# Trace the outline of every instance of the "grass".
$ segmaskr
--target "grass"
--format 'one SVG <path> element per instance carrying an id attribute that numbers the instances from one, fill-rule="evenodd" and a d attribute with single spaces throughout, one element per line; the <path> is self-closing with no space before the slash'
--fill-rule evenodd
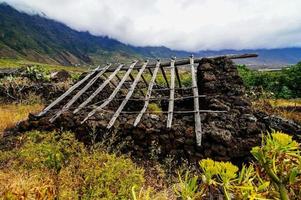
<path id="1" fill-rule="evenodd" d="M 144 170 L 138 167 L 128 158 L 106 153 L 97 148 L 87 149 L 82 142 L 77 141 L 73 133 L 67 132 L 46 132 L 32 131 L 24 134 L 18 140 L 20 145 L 13 149 L 0 151 L 0 196 L 6 199 L 113 199 L 130 199 L 131 193 L 131 188 L 135 186 L 139 188 L 143 186 L 144 182 Z"/>
<path id="2" fill-rule="evenodd" d="M 27 118 L 29 113 L 33 113 L 38 112 L 42 110 L 44 106 L 41 104 L 23 105 L 25 104 L 11 104 L 9 105 L 5 104 L 1 104 L 3 105 L 0 105 L 0 132 L 2 132 L 6 129 L 12 127 L 18 122 Z"/>
<path id="3" fill-rule="evenodd" d="M 297 106 L 301 106 L 301 99 L 268 99 L 268 102 L 274 107 L 286 107 L 291 106 L 295 107 Z"/>
<path id="4" fill-rule="evenodd" d="M 46 70 L 53 71 L 64 70 L 72 72 L 83 72 L 88 71 L 88 68 L 84 66 L 77 67 L 73 66 L 67 66 L 53 65 L 40 63 L 29 61 L 22 59 L 3 58 L 0 58 L 0 69 L 14 68 L 18 68 L 25 67 L 29 65 L 33 65 L 42 67 Z"/>
<path id="5" fill-rule="evenodd" d="M 297 110 L 291 109 L 292 108 L 301 106 L 301 100 L 299 99 L 260 99 L 258 100 L 253 102 L 253 107 L 257 109 L 257 110 L 261 110 L 268 113 L 268 114 L 281 116 L 281 117 L 292 120 L 296 122 L 301 123 L 301 113 Z M 286 109 L 289 107 L 290 107 L 290 109 Z"/>

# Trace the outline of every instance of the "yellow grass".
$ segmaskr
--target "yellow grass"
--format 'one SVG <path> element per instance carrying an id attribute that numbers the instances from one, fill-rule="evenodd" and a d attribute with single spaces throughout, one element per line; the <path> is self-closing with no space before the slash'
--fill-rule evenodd
<path id="1" fill-rule="evenodd" d="M 269 99 L 268 102 L 272 105 L 270 106 L 276 107 L 280 107 L 295 106 L 301 106 L 301 99 Z"/>
<path id="2" fill-rule="evenodd" d="M 270 99 L 261 99 L 263 100 L 258 100 L 254 102 L 253 101 L 253 106 L 255 109 L 263 111 L 268 113 L 268 114 L 281 116 L 281 117 L 292 120 L 296 122 L 301 123 L 301 112 L 299 112 L 296 110 L 292 109 L 291 111 L 286 109 L 285 107 L 300 107 L 301 105 L 301 99 L 287 99 L 289 100 L 281 99 L 274 99 L 276 100 Z"/>
<path id="3" fill-rule="evenodd" d="M 4 131 L 6 129 L 12 127 L 18 122 L 26 119 L 27 118 L 29 113 L 34 113 L 38 112 L 42 110 L 44 106 L 40 104 L 27 105 L 17 104 L 2 105 L 4 104 L 0 105 L 0 133 Z"/>

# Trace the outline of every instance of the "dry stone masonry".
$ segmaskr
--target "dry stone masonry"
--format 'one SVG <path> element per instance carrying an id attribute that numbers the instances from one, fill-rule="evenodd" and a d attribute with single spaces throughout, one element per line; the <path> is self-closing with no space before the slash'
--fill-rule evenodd
<path id="1" fill-rule="evenodd" d="M 147 83 L 143 81 L 138 82 L 134 94 L 129 98 L 129 91 L 135 81 L 124 81 L 120 90 L 104 110 L 95 110 L 100 105 L 107 101 L 118 86 L 118 81 L 107 85 L 91 102 L 88 106 L 75 113 L 74 110 L 95 92 L 107 79 L 100 78 L 76 100 L 72 106 L 57 115 L 68 102 L 85 87 L 83 85 L 73 90 L 66 98 L 43 114 L 37 116 L 31 115 L 29 120 L 21 123 L 18 128 L 23 131 L 31 129 L 55 130 L 71 130 L 82 140 L 88 144 L 97 141 L 105 143 L 113 150 L 117 149 L 124 153 L 130 153 L 140 157 L 154 157 L 158 159 L 162 159 L 169 155 L 179 159 L 183 158 L 193 161 L 208 157 L 218 160 L 240 160 L 248 157 L 250 148 L 261 143 L 261 133 L 272 129 L 281 130 L 296 135 L 301 134 L 301 127 L 295 123 L 254 111 L 251 106 L 251 102 L 246 98 L 244 85 L 231 56 L 220 56 L 222 57 L 194 59 L 195 63 L 192 68 L 196 67 L 197 71 L 196 76 L 198 92 L 197 97 L 193 90 L 197 87 L 190 87 L 184 88 L 180 83 L 176 84 L 169 81 L 175 81 L 177 76 L 170 78 L 167 72 L 164 77 L 169 85 L 163 87 L 156 84 L 154 79 Z M 145 112 L 136 125 L 137 115 L 143 110 L 146 100 L 147 96 L 150 103 L 155 103 L 161 108 L 161 112 Z M 202 138 L 201 146 L 197 142 L 195 106 L 196 98 L 199 102 L 198 113 L 200 117 Z M 115 119 L 111 128 L 107 129 L 109 123 L 124 100 L 128 99 L 122 110 Z M 150 67 L 150 74 L 158 73 L 154 69 L 160 70 L 158 63 Z M 83 123 L 83 119 L 94 110 L 95 114 Z M 169 129 L 166 125 L 170 117 L 172 111 L 172 125 Z M 191 66 L 191 59 L 186 61 L 179 61 L 187 65 Z M 152 85 L 153 93 L 149 94 L 150 85 Z M 170 90 L 174 92 L 172 100 L 170 97 Z M 171 100 L 174 104 L 172 110 L 170 104 Z M 50 123 L 53 116 L 58 117 Z M 112 75 L 117 68 L 111 71 Z M 177 61 L 172 61 L 176 65 Z"/>

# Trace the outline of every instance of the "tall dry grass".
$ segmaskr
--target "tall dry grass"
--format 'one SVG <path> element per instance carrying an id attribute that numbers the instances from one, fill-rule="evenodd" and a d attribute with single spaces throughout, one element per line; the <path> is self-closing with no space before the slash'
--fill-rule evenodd
<path id="1" fill-rule="evenodd" d="M 0 104 L 0 137 L 1 135 L 1 131 L 2 133 L 5 129 L 13 127 L 17 122 L 24 120 L 27 118 L 29 113 L 34 113 L 38 112 L 42 110 L 44 106 L 41 104 L 23 105 L 25 104 Z"/>
<path id="2" fill-rule="evenodd" d="M 297 109 L 301 107 L 301 100 L 299 99 L 261 99 L 254 102 L 253 101 L 253 106 L 255 109 L 263 111 L 268 113 L 268 114 L 281 116 L 281 117 L 292 120 L 298 123 L 301 123 L 301 113 L 299 109 Z M 289 109 L 286 108 L 291 108 Z"/>

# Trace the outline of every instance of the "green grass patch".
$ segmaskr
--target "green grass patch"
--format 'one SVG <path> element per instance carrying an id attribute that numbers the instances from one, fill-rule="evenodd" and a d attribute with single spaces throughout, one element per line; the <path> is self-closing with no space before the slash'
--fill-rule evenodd
<path id="1" fill-rule="evenodd" d="M 87 150 L 82 143 L 76 140 L 73 133 L 67 132 L 60 133 L 56 132 L 45 132 L 33 131 L 14 139 L 18 147 L 11 150 L 2 150 L 0 145 L 0 196 L 5 199 L 20 199 L 26 196 L 26 199 L 113 199 L 130 199 L 131 193 L 131 188 L 135 186 L 140 187 L 144 184 L 144 171 L 136 166 L 130 159 L 102 152 L 100 149 Z"/>
<path id="2" fill-rule="evenodd" d="M 84 72 L 89 70 L 89 68 L 84 66 L 77 67 L 73 66 L 66 66 L 56 65 L 46 64 L 35 62 L 30 61 L 22 59 L 1 58 L 0 58 L 0 69 L 15 68 L 20 68 L 30 66 L 38 66 L 44 68 L 45 70 L 54 71 L 64 70 L 72 72 Z"/>

